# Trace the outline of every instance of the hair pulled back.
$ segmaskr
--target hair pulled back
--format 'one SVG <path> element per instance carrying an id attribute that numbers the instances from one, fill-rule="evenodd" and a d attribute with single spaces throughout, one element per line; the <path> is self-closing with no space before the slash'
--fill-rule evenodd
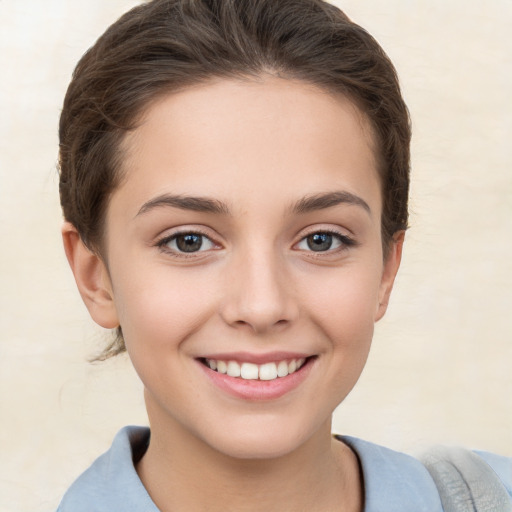
<path id="1" fill-rule="evenodd" d="M 66 95 L 60 120 L 59 135 L 60 198 L 65 219 L 73 224 L 87 247 L 101 255 L 104 221 L 109 198 L 123 177 L 121 144 L 126 133 L 136 127 L 138 119 L 150 102 L 159 96 L 214 78 L 258 77 L 269 73 L 285 78 L 302 80 L 334 93 L 347 95 L 369 120 L 374 132 L 383 199 L 382 234 L 384 248 L 389 244 L 394 233 L 407 228 L 408 210 L 410 124 L 407 108 L 402 98 L 394 66 L 374 38 L 334 6 L 321 0 L 153 0 L 132 9 L 115 22 L 82 57 L 75 70 Z M 124 345 L 119 328 L 118 337 L 104 353 L 104 357 L 124 351 Z"/>

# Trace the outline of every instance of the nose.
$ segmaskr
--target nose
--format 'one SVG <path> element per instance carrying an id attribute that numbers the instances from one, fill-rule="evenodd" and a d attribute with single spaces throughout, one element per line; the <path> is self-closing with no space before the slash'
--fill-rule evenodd
<path id="1" fill-rule="evenodd" d="M 226 279 L 226 286 L 221 314 L 225 322 L 232 327 L 251 330 L 255 333 L 260 334 L 281 329 L 295 321 L 298 316 L 299 309 L 293 287 L 293 281 L 290 279 L 284 263 L 269 250 L 266 254 L 261 252 L 241 255 L 238 260 L 231 268 Z"/>

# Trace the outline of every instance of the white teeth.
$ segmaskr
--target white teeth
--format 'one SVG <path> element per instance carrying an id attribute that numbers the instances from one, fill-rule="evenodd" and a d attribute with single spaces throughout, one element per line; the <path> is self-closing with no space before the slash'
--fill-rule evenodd
<path id="1" fill-rule="evenodd" d="M 266 381 L 273 380 L 277 378 L 281 378 L 293 373 L 302 367 L 307 359 L 303 358 L 298 358 L 300 359 L 282 360 L 284 361 L 266 363 L 261 365 L 245 362 L 241 364 L 235 361 L 226 361 L 210 359 L 206 359 L 206 363 L 209 368 L 222 374 L 226 374 L 231 377 L 240 377 L 246 380 L 262 380 Z"/>
<path id="2" fill-rule="evenodd" d="M 240 377 L 241 373 L 241 369 L 239 364 L 237 362 L 233 361 L 229 361 L 227 365 L 227 375 L 231 377 Z"/>
<path id="3" fill-rule="evenodd" d="M 241 376 L 243 379 L 250 380 L 254 380 L 258 379 L 259 372 L 259 368 L 256 364 L 248 363 L 243 363 L 241 366 Z"/>
<path id="4" fill-rule="evenodd" d="M 280 377 L 284 377 L 288 375 L 289 373 L 288 367 L 288 363 L 285 361 L 280 361 L 277 367 L 277 376 Z"/>
<path id="5" fill-rule="evenodd" d="M 261 365 L 259 369 L 259 376 L 260 380 L 272 380 L 276 379 L 278 375 L 277 371 L 277 367 L 275 363 L 267 363 L 262 365 Z"/>

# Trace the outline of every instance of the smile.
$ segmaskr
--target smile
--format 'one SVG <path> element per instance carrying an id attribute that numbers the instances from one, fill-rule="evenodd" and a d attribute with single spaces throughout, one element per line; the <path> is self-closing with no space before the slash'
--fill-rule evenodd
<path id="1" fill-rule="evenodd" d="M 254 380 L 269 381 L 285 377 L 296 372 L 305 364 L 306 358 L 297 358 L 299 359 L 284 360 L 266 363 L 260 365 L 248 362 L 227 361 L 212 359 L 204 359 L 204 364 L 208 366 L 211 370 L 215 371 L 221 374 L 225 374 L 230 377 L 240 378 L 246 380 Z"/>

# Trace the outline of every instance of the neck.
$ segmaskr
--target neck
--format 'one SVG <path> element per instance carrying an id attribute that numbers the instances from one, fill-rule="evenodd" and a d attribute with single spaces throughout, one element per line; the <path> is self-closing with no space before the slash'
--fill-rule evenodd
<path id="1" fill-rule="evenodd" d="M 151 425 L 151 440 L 148 450 L 137 466 L 137 470 L 142 481 L 156 505 L 163 512 L 201 511 L 216 512 L 249 512 L 265 510 L 269 512 L 343 510 L 353 512 L 360 512 L 362 508 L 362 487 L 359 474 L 359 466 L 355 454 L 345 445 L 332 439 L 330 432 L 330 423 L 323 426 L 312 438 L 292 452 L 279 457 L 267 459 L 240 459 L 219 452 L 173 422 L 164 426 L 156 422 Z"/>

